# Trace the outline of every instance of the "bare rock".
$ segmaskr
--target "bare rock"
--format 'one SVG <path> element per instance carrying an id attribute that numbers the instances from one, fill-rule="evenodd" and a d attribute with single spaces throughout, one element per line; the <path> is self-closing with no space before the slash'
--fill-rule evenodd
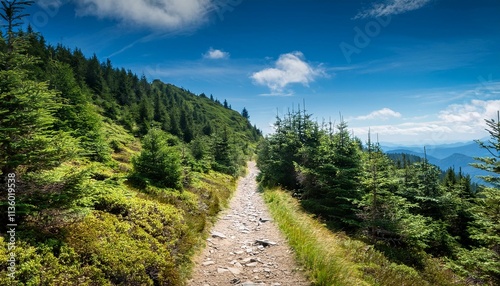
<path id="1" fill-rule="evenodd" d="M 265 247 L 270 246 L 274 246 L 278 244 L 275 242 L 270 241 L 266 239 L 263 240 L 257 240 L 256 239 L 255 244 L 264 246 Z"/>
<path id="2" fill-rule="evenodd" d="M 226 239 L 227 237 L 223 234 L 219 232 L 213 231 L 212 233 L 211 231 L 211 236 L 215 238 L 217 238 Z"/>
<path id="3" fill-rule="evenodd" d="M 258 262 L 253 262 L 245 264 L 245 266 L 250 267 L 256 267 L 258 264 Z"/>
<path id="4" fill-rule="evenodd" d="M 232 273 L 232 274 L 236 276 L 241 274 L 241 269 L 232 267 L 228 267 L 227 270 Z"/>
<path id="5" fill-rule="evenodd" d="M 218 268 L 217 271 L 219 274 L 226 273 L 224 272 L 228 272 L 230 271 L 226 268 Z"/>

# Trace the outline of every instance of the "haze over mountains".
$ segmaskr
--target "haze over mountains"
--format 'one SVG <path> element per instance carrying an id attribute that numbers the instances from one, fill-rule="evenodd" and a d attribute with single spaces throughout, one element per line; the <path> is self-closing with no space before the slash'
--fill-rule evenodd
<path id="1" fill-rule="evenodd" d="M 444 171 L 451 167 L 458 171 L 461 169 L 464 174 L 469 174 L 474 182 L 478 182 L 483 181 L 476 176 L 487 175 L 488 173 L 472 166 L 469 164 L 478 162 L 474 158 L 479 157 L 483 157 L 491 155 L 486 149 L 480 147 L 478 143 L 471 141 L 469 142 L 425 146 L 425 154 L 424 151 L 424 146 L 405 146 L 386 144 L 382 144 L 383 150 L 389 154 L 397 154 L 401 153 L 413 155 L 423 158 L 426 156 L 430 163 L 435 165 Z"/>

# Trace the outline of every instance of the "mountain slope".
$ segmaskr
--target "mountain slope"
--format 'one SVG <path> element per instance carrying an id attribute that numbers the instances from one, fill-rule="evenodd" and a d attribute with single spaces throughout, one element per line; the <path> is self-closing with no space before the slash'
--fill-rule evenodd
<path id="1" fill-rule="evenodd" d="M 10 32 L 0 34 L 0 55 L 1 97 L 0 119 L 3 139 L 0 143 L 0 168 L 2 177 L 11 182 L 11 193 L 15 193 L 16 215 L 0 212 L 0 219 L 14 224 L 15 237 L 7 237 L 7 224 L 0 225 L 0 256 L 4 257 L 0 271 L 0 285 L 185 285 L 193 250 L 205 242 L 206 228 L 226 203 L 235 187 L 236 177 L 245 169 L 243 164 L 250 156 L 262 133 L 245 117 L 231 109 L 229 105 L 160 81 L 149 82 L 127 70 L 112 67 L 111 62 L 100 63 L 97 57 L 86 58 L 77 48 L 73 51 L 61 46 L 46 46 L 42 36 L 32 32 Z M 150 173 L 168 174 L 171 166 L 175 173 L 176 184 L 168 187 L 160 186 L 146 175 Z M 15 155 L 8 152 L 25 141 L 31 144 L 44 143 L 39 149 L 17 148 Z M 39 125 L 33 129 L 31 124 L 19 124 L 10 118 L 25 118 L 29 109 L 29 119 Z M 8 208 L 7 191 L 0 194 L 0 207 Z M 144 139 L 160 133 L 155 142 Z M 33 85 L 44 94 L 43 98 L 34 92 Z M 3 40 L 3 34 L 9 34 L 13 41 Z M 14 132 L 16 136 L 4 136 L 6 130 Z M 151 158 L 140 166 L 139 158 Z M 65 139 L 48 141 L 51 136 Z M 13 257 L 13 261 L 7 262 L 7 257 Z M 7 163 L 5 158 L 15 158 Z"/>

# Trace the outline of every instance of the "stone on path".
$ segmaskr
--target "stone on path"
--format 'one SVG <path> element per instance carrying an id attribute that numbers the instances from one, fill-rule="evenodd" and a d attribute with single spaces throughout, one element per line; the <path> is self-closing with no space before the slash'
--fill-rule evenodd
<path id="1" fill-rule="evenodd" d="M 238 268 L 228 267 L 227 269 L 234 275 L 236 276 L 240 274 L 241 274 L 241 270 Z"/>
<path id="2" fill-rule="evenodd" d="M 266 239 L 264 240 L 257 240 L 256 239 L 255 244 L 257 244 L 261 245 L 265 247 L 269 246 L 273 246 L 277 245 L 277 243 L 270 241 Z"/>
<path id="3" fill-rule="evenodd" d="M 215 261 L 207 261 L 201 264 L 204 266 L 214 265 L 215 263 Z"/>
<path id="4" fill-rule="evenodd" d="M 217 271 L 219 274 L 226 273 L 224 272 L 228 272 L 230 271 L 226 268 L 218 268 Z"/>
<path id="5" fill-rule="evenodd" d="M 227 238 L 225 235 L 219 232 L 213 231 L 212 233 L 211 231 L 211 236 L 215 238 L 220 238 L 224 239 Z"/>

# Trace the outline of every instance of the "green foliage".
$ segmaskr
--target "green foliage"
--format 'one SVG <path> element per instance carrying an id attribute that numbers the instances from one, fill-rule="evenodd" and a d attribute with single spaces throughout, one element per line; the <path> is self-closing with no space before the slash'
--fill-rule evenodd
<path id="1" fill-rule="evenodd" d="M 458 268 L 462 273 L 482 282 L 491 283 L 496 285 L 500 283 L 500 175 L 500 111 L 497 115 L 497 120 L 492 119 L 486 121 L 491 139 L 486 143 L 478 141 L 481 147 L 486 148 L 490 153 L 492 157 L 476 158 L 482 163 L 474 164 L 475 167 L 491 172 L 491 174 L 482 178 L 491 185 L 481 187 L 470 210 L 474 219 L 469 228 L 470 236 L 478 245 L 470 250 L 461 250 L 458 255 L 458 259 L 450 264 Z"/>
<path id="2" fill-rule="evenodd" d="M 334 132 L 331 127 L 327 129 L 321 127 L 310 119 L 310 115 L 299 112 L 288 114 L 284 119 L 278 118 L 275 124 L 276 132 L 261 143 L 259 150 L 258 165 L 261 170 L 260 180 L 264 185 L 273 186 L 283 186 L 291 190 L 296 190 L 302 194 L 302 203 L 305 208 L 327 220 L 335 223 L 338 228 L 351 229 L 358 224 L 356 201 L 362 199 L 359 190 L 357 177 L 360 171 L 361 157 L 361 148 L 357 139 L 352 137 L 347 130 L 347 124 L 343 121 L 337 126 L 338 132 Z"/>
<path id="3" fill-rule="evenodd" d="M 14 251 L 17 265 L 15 279 L 8 277 L 6 271 L 0 272 L 0 285 L 7 285 L 90 285 L 112 285 L 105 277 L 104 273 L 97 267 L 92 265 L 81 265 L 79 261 L 79 256 L 72 247 L 65 244 L 54 246 L 51 241 L 34 246 L 22 241 L 18 240 Z M 7 268 L 7 244 L 2 236 L 0 238 L 0 255 L 1 259 L 0 266 L 3 270 Z"/>
<path id="4" fill-rule="evenodd" d="M 241 149 L 237 148 L 238 145 L 243 145 L 240 143 L 236 143 L 236 138 L 229 135 L 228 131 L 225 127 L 220 134 L 216 133 L 212 135 L 212 155 L 213 153 L 212 169 L 219 172 L 232 175 L 236 177 L 242 172 L 242 168 L 241 168 L 246 160 L 245 155 L 243 154 Z"/>
<path id="5" fill-rule="evenodd" d="M 158 81 L 149 83 L 144 76 L 140 78 L 130 71 L 113 67 L 110 61 L 101 64 L 97 57 L 86 58 L 81 50 L 47 46 L 44 38 L 29 27 L 27 32 L 11 30 L 22 22 L 22 8 L 32 1 L 2 1 L 1 15 L 6 21 L 6 33 L 0 33 L 0 168 L 3 175 L 16 171 L 16 221 L 19 225 L 16 234 L 16 277 L 12 280 L 8 277 L 6 243 L 0 235 L 0 285 L 184 285 L 194 249 L 203 244 L 207 226 L 226 204 L 235 186 L 235 178 L 242 170 L 245 160 L 251 156 L 254 146 L 261 136 L 260 131 L 226 103 L 226 108 L 206 97 L 198 97 L 186 90 Z M 5 208 L 7 200 L 4 193 L 1 206 Z M 131 181 L 140 183 L 139 191 Z M 214 172 L 214 168 L 232 175 Z M 0 229 L 5 233 L 5 224 Z M 0 217 L 6 220 L 4 212 Z"/>
<path id="6" fill-rule="evenodd" d="M 409 266 L 399 263 L 391 262 L 392 258 L 386 257 L 386 252 L 382 252 L 361 241 L 350 238 L 343 233 L 333 232 L 301 209 L 300 204 L 287 193 L 278 189 L 266 189 L 264 193 L 265 200 L 275 221 L 285 234 L 298 259 L 304 266 L 314 285 L 391 285 L 395 286 L 406 285 L 465 285 L 450 272 L 442 266 L 439 260 L 435 260 L 422 253 L 418 253 L 422 262 L 420 268 Z M 412 255 L 408 252 L 400 251 L 399 256 Z M 409 260 L 400 257 L 400 261 Z"/>
<path id="7" fill-rule="evenodd" d="M 138 156 L 132 160 L 134 167 L 134 174 L 135 178 L 146 181 L 149 183 L 162 187 L 180 188 L 181 183 L 181 177 L 182 173 L 181 168 L 181 156 L 179 151 L 175 145 L 176 138 L 170 136 L 166 133 L 157 129 L 151 129 L 143 140 L 143 149 L 139 156 Z"/>
<path id="8" fill-rule="evenodd" d="M 383 153 L 378 145 L 369 141 L 366 147 L 348 133 L 346 124 L 342 121 L 334 131 L 331 125 L 319 124 L 309 120 L 311 116 L 300 111 L 288 113 L 284 118 L 277 118 L 275 125 L 276 131 L 260 143 L 258 150 L 258 165 L 261 170 L 259 178 L 263 186 L 281 186 L 298 196 L 304 209 L 316 215 L 330 227 L 336 230 L 341 229 L 358 238 L 368 241 L 394 262 L 407 265 L 395 268 L 415 267 L 421 269 L 427 267 L 428 254 L 449 259 L 449 266 L 473 280 L 488 284 L 498 283 L 498 271 L 500 232 L 498 225 L 500 218 L 499 176 L 483 177 L 491 185 L 480 187 L 477 194 L 470 177 L 452 169 L 443 172 L 426 160 L 404 155 L 393 156 L 393 160 Z M 477 167 L 498 174 L 500 169 L 500 133 L 500 114 L 498 120 L 486 120 L 492 140 L 479 144 L 489 150 L 493 157 L 481 158 Z M 428 277 L 430 285 L 433 280 Z"/>
<path id="9" fill-rule="evenodd" d="M 75 137 L 79 138 L 83 149 L 87 152 L 86 156 L 95 161 L 104 162 L 109 160 L 110 151 L 106 141 L 102 132 L 102 121 L 99 114 L 96 111 L 90 100 L 90 96 L 81 89 L 75 79 L 73 71 L 69 65 L 55 61 L 51 61 L 48 65 L 49 72 L 47 77 L 52 88 L 57 90 L 61 93 L 62 101 L 62 106 L 55 114 L 58 120 L 54 124 L 56 129 L 61 129 L 67 132 L 72 132 Z"/>
<path id="10" fill-rule="evenodd" d="M 28 69 L 34 62 L 34 58 L 23 53 L 27 44 L 24 38 L 14 38 L 8 51 L 0 51 L 0 167 L 3 174 L 13 172 L 21 165 L 30 170 L 49 168 L 58 165 L 65 160 L 74 157 L 78 150 L 77 141 L 70 137 L 66 132 L 53 130 L 52 128 L 56 119 L 54 114 L 61 106 L 59 102 L 57 92 L 49 90 L 46 83 L 33 81 L 29 77 Z"/>
<path id="11" fill-rule="evenodd" d="M 133 284 L 150 285 L 157 283 L 169 285 L 177 285 L 178 277 L 175 273 L 174 264 L 165 245 L 150 236 L 144 228 L 135 224 L 120 220 L 112 215 L 105 213 L 96 212 L 94 215 L 88 216 L 81 222 L 71 225 L 68 229 L 67 243 L 80 255 L 83 264 L 98 266 L 110 282 L 115 285 L 129 285 Z M 170 239 L 175 240 L 175 235 Z"/>
<path id="12" fill-rule="evenodd" d="M 298 188 L 298 184 L 296 176 L 294 162 L 299 161 L 298 153 L 302 146 L 302 142 L 300 136 L 304 135 L 304 127 L 305 123 L 310 123 L 309 116 L 306 118 L 302 117 L 302 113 L 298 112 L 282 119 L 278 117 L 275 124 L 276 132 L 260 144 L 258 156 L 257 165 L 261 171 L 259 176 L 260 180 L 264 185 L 271 186 L 282 186 L 291 190 Z"/>
<path id="13" fill-rule="evenodd" d="M 460 249 L 457 255 L 457 260 L 448 262 L 452 269 L 463 276 L 470 277 L 468 278 L 478 284 L 494 285 L 498 285 L 500 274 L 500 261 L 498 253 L 487 248 L 483 247 L 477 247 L 470 250 Z"/>

